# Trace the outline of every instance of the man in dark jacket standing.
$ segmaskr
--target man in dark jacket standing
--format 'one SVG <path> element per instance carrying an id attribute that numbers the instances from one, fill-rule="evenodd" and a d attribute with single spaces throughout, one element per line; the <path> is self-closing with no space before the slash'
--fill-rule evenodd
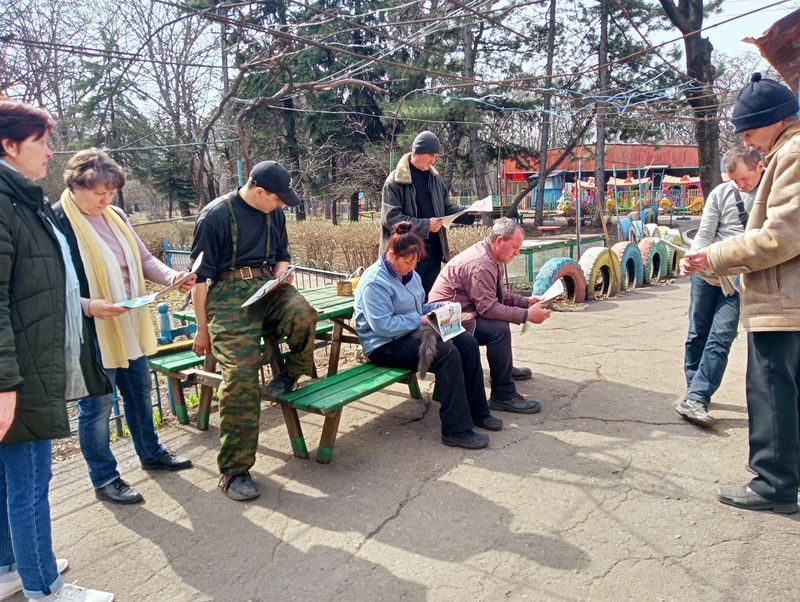
<path id="1" fill-rule="evenodd" d="M 450 260 L 450 255 L 446 233 L 441 217 L 459 212 L 462 208 L 450 202 L 448 189 L 434 165 L 441 151 L 440 139 L 431 131 L 422 131 L 413 141 L 411 152 L 402 156 L 395 170 L 390 173 L 383 187 L 382 200 L 382 231 L 381 248 L 385 246 L 390 234 L 391 227 L 397 222 L 406 221 L 413 223 L 413 231 L 426 242 L 426 255 L 417 265 L 416 270 L 420 277 L 427 296 L 440 271 L 442 263 Z"/>
<path id="2" fill-rule="evenodd" d="M 738 95 L 731 120 L 746 145 L 766 154 L 767 168 L 762 178 L 744 233 L 686 255 L 686 263 L 695 271 L 708 269 L 720 275 L 742 274 L 740 320 L 747 334 L 748 352 L 746 390 L 749 424 L 749 467 L 757 475 L 746 485 L 717 488 L 717 496 L 722 503 L 740 508 L 785 513 L 797 513 L 800 455 L 800 304 L 798 296 L 800 288 L 800 121 L 798 117 L 798 99 L 788 87 L 755 73 Z"/>

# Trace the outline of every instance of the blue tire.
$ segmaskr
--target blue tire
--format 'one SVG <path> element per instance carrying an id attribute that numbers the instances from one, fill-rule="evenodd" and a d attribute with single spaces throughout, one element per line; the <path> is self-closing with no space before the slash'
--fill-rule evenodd
<path id="1" fill-rule="evenodd" d="M 586 296 L 586 284 L 580 264 L 571 258 L 560 257 L 562 258 L 552 258 L 546 261 L 538 272 L 533 284 L 532 294 L 541 295 L 555 282 L 561 278 L 564 282 L 567 298 L 575 303 L 584 303 Z"/>

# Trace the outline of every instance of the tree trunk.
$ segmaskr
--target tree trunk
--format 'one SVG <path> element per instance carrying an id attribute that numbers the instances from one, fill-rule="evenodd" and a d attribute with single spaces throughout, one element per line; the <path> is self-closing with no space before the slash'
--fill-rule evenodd
<path id="1" fill-rule="evenodd" d="M 704 195 L 708 195 L 712 189 L 721 183 L 721 176 L 719 162 L 719 132 L 718 99 L 713 89 L 716 71 L 711 61 L 712 46 L 709 40 L 701 36 L 699 32 L 703 26 L 703 0 L 680 0 L 677 7 L 673 0 L 659 0 L 670 21 L 683 33 L 686 55 L 687 73 L 693 80 L 694 88 L 686 92 L 688 102 L 692 109 L 695 119 L 695 137 L 698 145 L 700 177 Z"/>
<path id="2" fill-rule="evenodd" d="M 536 227 L 543 224 L 543 212 L 547 167 L 547 156 L 549 147 L 551 98 L 550 94 L 545 94 L 543 101 L 538 179 L 536 183 L 535 206 L 535 214 L 534 223 Z M 556 17 L 556 0 L 551 0 L 550 4 L 548 28 L 547 55 L 545 71 L 544 88 L 549 89 L 552 85 L 553 58 L 555 43 Z"/>
<path id="3" fill-rule="evenodd" d="M 597 228 L 601 223 L 605 199 L 605 138 L 606 134 L 605 115 L 605 106 L 598 103 L 596 122 L 595 184 L 595 205 L 592 220 L 592 225 Z M 599 96 L 607 95 L 609 91 L 608 56 L 607 48 L 608 26 L 608 11 L 607 0 L 600 0 L 600 35 L 598 55 Z"/>
<path id="4" fill-rule="evenodd" d="M 291 110 L 282 111 L 286 132 L 287 150 L 292 162 L 289 170 L 294 178 L 298 177 L 300 164 L 300 153 L 297 140 L 295 112 Z M 295 207 L 295 214 L 296 220 L 301 221 L 306 220 L 306 209 L 302 198 L 301 203 Z M 283 105 L 288 109 L 294 109 L 294 104 L 292 98 L 287 98 L 283 100 Z"/>
<path id="5" fill-rule="evenodd" d="M 486 181 L 486 173 L 485 164 L 481 156 L 477 125 L 471 123 L 466 126 L 470 149 L 470 159 L 477 198 L 482 199 L 489 195 L 489 191 Z M 464 57 L 464 77 L 473 79 L 474 73 L 477 41 L 469 25 L 463 29 Z M 488 227 L 492 225 L 491 213 L 483 213 L 481 222 Z M 472 95 L 475 91 L 471 85 L 465 88 L 466 95 Z"/>

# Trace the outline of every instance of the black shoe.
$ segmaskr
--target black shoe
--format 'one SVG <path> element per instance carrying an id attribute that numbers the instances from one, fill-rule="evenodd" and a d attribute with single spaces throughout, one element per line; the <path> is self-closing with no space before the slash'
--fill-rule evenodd
<path id="1" fill-rule="evenodd" d="M 713 427 L 716 423 L 716 419 L 707 413 L 706 408 L 702 402 L 695 400 L 689 400 L 685 399 L 675 406 L 675 410 L 688 421 L 694 424 L 707 428 Z"/>
<path id="2" fill-rule="evenodd" d="M 531 369 L 526 367 L 519 368 L 517 367 L 512 367 L 512 372 L 511 376 L 513 380 L 518 381 L 528 380 L 532 378 L 533 374 Z"/>
<path id="3" fill-rule="evenodd" d="M 95 494 L 98 499 L 118 504 L 135 504 L 140 502 L 144 499 L 142 495 L 123 480 L 118 477 L 116 480 L 102 487 L 95 488 Z"/>
<path id="4" fill-rule="evenodd" d="M 177 471 L 187 469 L 192 467 L 192 461 L 175 455 L 171 451 L 167 451 L 158 458 L 158 459 L 150 461 L 142 461 L 141 464 L 142 468 L 146 470 L 173 471 Z"/>
<path id="5" fill-rule="evenodd" d="M 527 414 L 538 413 L 541 408 L 540 403 L 535 400 L 528 400 L 521 395 L 517 394 L 512 398 L 508 400 L 498 400 L 492 397 L 489 398 L 488 403 L 491 409 L 495 410 Z"/>
<path id="6" fill-rule="evenodd" d="M 471 430 L 447 436 L 442 435 L 441 439 L 443 444 L 449 446 L 475 450 L 487 447 L 490 439 L 487 435 L 477 433 Z"/>
<path id="7" fill-rule="evenodd" d="M 290 377 L 287 371 L 283 371 L 266 385 L 265 390 L 265 394 L 267 398 L 276 402 L 278 397 L 283 394 L 295 390 L 297 387 L 297 380 Z"/>
<path id="8" fill-rule="evenodd" d="M 717 496 L 720 502 L 727 505 L 749 510 L 770 511 L 782 514 L 792 514 L 798 512 L 799 509 L 797 503 L 780 503 L 771 501 L 754 492 L 748 485 L 742 486 L 720 487 L 717 490 Z"/>
<path id="9" fill-rule="evenodd" d="M 502 430 L 503 426 L 503 421 L 500 419 L 490 414 L 485 417 L 481 419 L 474 420 L 474 425 L 483 429 L 491 431 L 498 431 Z"/>
<path id="10" fill-rule="evenodd" d="M 233 500 L 238 501 L 244 501 L 258 498 L 261 492 L 252 480 L 249 472 L 239 474 L 225 474 L 221 475 L 219 485 L 224 493 Z"/>

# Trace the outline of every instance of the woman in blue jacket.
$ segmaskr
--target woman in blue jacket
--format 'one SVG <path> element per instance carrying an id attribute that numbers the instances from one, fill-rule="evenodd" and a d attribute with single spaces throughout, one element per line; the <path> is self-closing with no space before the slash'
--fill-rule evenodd
<path id="1" fill-rule="evenodd" d="M 421 340 L 411 334 L 421 327 L 428 327 L 426 315 L 441 304 L 424 304 L 425 295 L 419 275 L 413 270 L 424 253 L 424 242 L 414 233 L 410 222 L 399 222 L 393 226 L 384 254 L 364 272 L 355 293 L 355 316 L 356 328 L 364 353 L 374 364 L 416 370 L 418 365 Z M 476 339 L 465 332 L 446 342 L 436 338 L 436 356 L 429 369 L 436 375 L 442 427 L 442 442 L 446 445 L 471 449 L 479 449 L 488 446 L 489 436 L 473 431 L 474 426 L 493 431 L 502 430 L 502 421 L 490 414 L 483 383 L 483 373 Z"/>

